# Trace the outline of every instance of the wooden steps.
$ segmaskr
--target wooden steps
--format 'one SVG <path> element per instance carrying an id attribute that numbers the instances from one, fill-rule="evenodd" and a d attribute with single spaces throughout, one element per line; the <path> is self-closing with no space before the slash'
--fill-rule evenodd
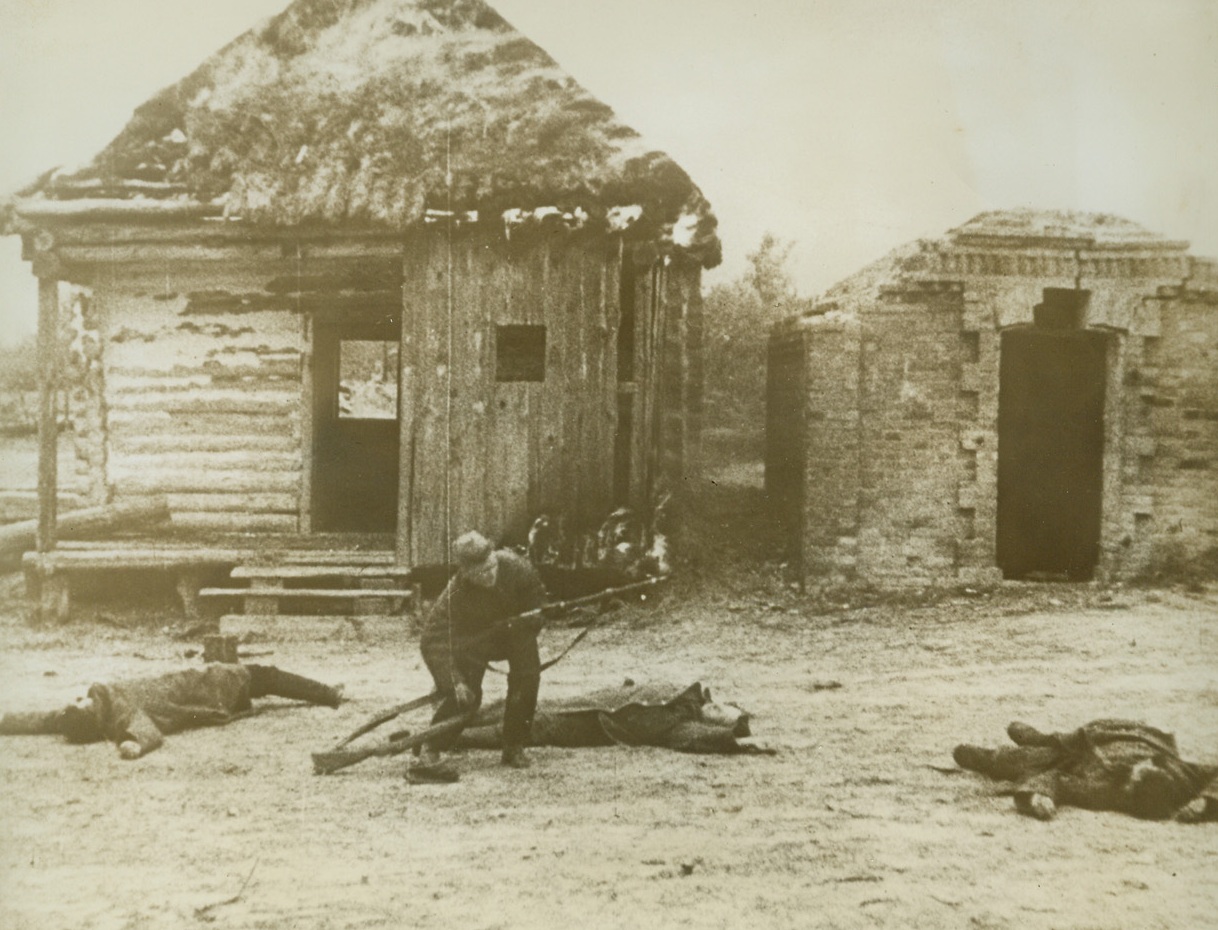
<path id="1" fill-rule="evenodd" d="M 411 591 L 398 588 L 374 589 L 300 588 L 249 587 L 231 588 L 213 588 L 203 588 L 199 593 L 199 597 L 237 597 L 252 598 L 274 597 L 280 600 L 298 598 L 323 599 L 343 599 L 376 598 L 398 600 L 409 600 L 412 595 Z"/>
<path id="2" fill-rule="evenodd" d="M 268 615 L 226 614 L 219 619 L 219 632 L 225 636 L 235 636 L 240 642 L 250 644 L 264 642 L 305 642 L 342 640 L 360 642 L 393 639 L 407 640 L 416 636 L 410 617 L 400 615 L 375 614 L 365 615 L 344 615 L 334 614 Z"/>
<path id="3" fill-rule="evenodd" d="M 401 618 L 409 608 L 418 609 L 422 592 L 406 585 L 410 570 L 391 564 L 370 564 L 367 558 L 343 558 L 337 553 L 315 564 L 298 561 L 267 563 L 246 563 L 234 567 L 229 574 L 233 585 L 203 588 L 199 593 L 200 599 L 240 598 L 242 605 L 242 615 L 228 614 L 229 627 L 239 615 L 247 621 L 264 621 L 268 618 L 291 617 L 293 622 L 306 623 L 302 618 L 314 616 L 321 604 L 347 607 L 335 614 L 326 614 L 327 622 L 352 623 L 373 617 Z"/>
<path id="4" fill-rule="evenodd" d="M 26 552 L 22 559 L 29 597 L 42 605 L 53 603 L 55 617 L 66 620 L 70 609 L 69 589 L 71 580 L 79 575 L 135 570 L 166 572 L 172 576 L 187 618 L 200 617 L 200 595 L 213 600 L 235 596 L 244 600 L 264 596 L 242 607 L 248 613 L 273 616 L 280 611 L 280 599 L 302 606 L 351 602 L 347 612 L 356 616 L 398 613 L 419 603 L 420 595 L 409 583 L 409 570 L 398 566 L 389 539 L 372 534 L 307 536 L 287 535 L 230 534 L 194 540 L 140 537 L 61 542 L 51 553 Z M 228 570 L 233 584 L 214 586 L 214 578 Z"/>
<path id="5" fill-rule="evenodd" d="M 287 579 L 374 579 L 383 578 L 406 579 L 413 570 L 392 565 L 368 564 L 351 564 L 344 560 L 341 564 L 337 562 L 323 564 L 237 565 L 229 575 L 234 580 Z"/>

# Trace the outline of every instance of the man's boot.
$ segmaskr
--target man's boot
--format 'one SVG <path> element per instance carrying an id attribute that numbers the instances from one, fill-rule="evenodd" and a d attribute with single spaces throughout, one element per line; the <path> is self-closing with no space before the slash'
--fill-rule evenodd
<path id="1" fill-rule="evenodd" d="M 525 769 L 531 767 L 531 761 L 522 747 L 512 747 L 503 749 L 501 760 L 503 765 L 517 769 Z"/>
<path id="2" fill-rule="evenodd" d="M 1043 733 L 1032 726 L 1022 722 L 1017 721 L 1011 723 L 1006 730 L 1010 739 L 1019 746 L 1039 746 L 1043 747 L 1056 745 L 1052 735 Z"/>
<path id="3" fill-rule="evenodd" d="M 459 780 L 459 775 L 455 769 L 442 761 L 440 754 L 428 745 L 424 745 L 420 749 L 417 757 L 409 762 L 405 774 L 406 780 L 412 784 L 447 784 L 454 783 Z"/>
<path id="4" fill-rule="evenodd" d="M 343 702 L 339 690 L 303 676 L 283 671 L 274 667 L 268 666 L 248 665 L 251 674 L 250 691 L 251 698 L 275 696 L 336 708 Z"/>
<path id="5" fill-rule="evenodd" d="M 1019 782 L 1032 775 L 1050 768 L 1060 754 L 1055 748 L 1030 746 L 1003 747 L 996 749 L 990 749 L 962 743 L 953 750 L 954 761 L 962 768 L 977 772 L 992 779 Z"/>

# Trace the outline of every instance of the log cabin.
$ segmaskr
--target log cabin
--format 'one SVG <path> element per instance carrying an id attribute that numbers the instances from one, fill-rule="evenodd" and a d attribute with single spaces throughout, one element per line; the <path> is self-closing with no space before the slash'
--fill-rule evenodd
<path id="1" fill-rule="evenodd" d="M 62 613 L 73 569 L 174 568 L 187 601 L 201 569 L 300 562 L 385 571 L 446 562 L 449 541 L 471 527 L 502 540 L 521 538 L 537 513 L 559 514 L 574 532 L 592 527 L 617 505 L 647 510 L 665 485 L 676 486 L 697 457 L 701 396 L 701 272 L 721 259 L 715 216 L 684 170 L 644 141 L 481 0 L 298 0 L 141 106 L 115 139 L 83 169 L 50 171 L 4 204 L 3 232 L 20 235 L 38 285 L 41 406 L 38 546 L 25 562 L 49 611 Z M 92 505 L 149 496 L 168 500 L 171 523 L 155 535 L 128 533 L 83 545 L 57 541 L 55 407 L 60 333 L 74 330 L 88 378 L 73 411 L 77 469 Z"/>
<path id="2" fill-rule="evenodd" d="M 1218 261 L 1191 255 L 1188 246 L 1109 214 L 1018 209 L 984 213 L 940 237 L 910 243 L 832 287 L 809 311 L 779 322 L 772 331 L 769 352 L 766 485 L 781 511 L 793 559 L 807 585 L 865 584 L 896 589 L 932 585 L 988 585 L 1005 579 L 1118 581 L 1218 566 Z"/>

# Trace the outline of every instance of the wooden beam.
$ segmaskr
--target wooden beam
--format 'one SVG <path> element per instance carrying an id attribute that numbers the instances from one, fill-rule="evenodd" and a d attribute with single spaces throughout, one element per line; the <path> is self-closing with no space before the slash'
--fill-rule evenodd
<path id="1" fill-rule="evenodd" d="M 36 548 L 42 554 L 54 549 L 56 540 L 58 463 L 57 456 L 58 432 L 57 403 L 58 369 L 58 323 L 59 311 L 58 282 L 53 278 L 40 278 L 37 341 L 39 389 L 39 469 L 38 473 L 39 507 L 36 535 Z"/>
<path id="2" fill-rule="evenodd" d="M 300 473 L 298 499 L 298 532 L 307 536 L 312 532 L 313 518 L 313 470 L 315 450 L 314 443 L 315 390 L 313 365 L 316 327 L 310 317 L 302 315 L 300 319 L 302 350 L 299 357 L 300 405 L 300 416 L 299 449 L 303 459 Z"/>
<path id="3" fill-rule="evenodd" d="M 75 199 L 66 201 L 44 200 L 18 200 L 14 210 L 20 219 L 41 221 L 104 219 L 144 220 L 187 219 L 221 216 L 223 211 L 220 202 L 204 203 L 188 200 L 150 200 Z"/>
<path id="4" fill-rule="evenodd" d="M 199 292 L 189 294 L 183 314 L 195 314 L 248 313 L 270 311 L 280 312 L 323 313 L 340 316 L 363 311 L 395 312 L 401 304 L 401 288 L 355 291 L 269 293 L 263 292 Z"/>
<path id="5" fill-rule="evenodd" d="M 81 264 L 143 264 L 156 265 L 190 262 L 206 263 L 225 262 L 251 262 L 273 267 L 277 264 L 289 270 L 297 260 L 294 256 L 285 256 L 279 243 L 256 241 L 252 242 L 228 241 L 216 243 L 205 241 L 167 242 L 144 241 L 109 244 L 64 244 L 60 252 L 64 261 Z"/>
<path id="6" fill-rule="evenodd" d="M 169 508 L 164 496 L 155 496 L 136 500 L 125 501 L 103 506 L 83 509 L 65 514 L 57 526 L 58 532 L 66 537 L 83 537 L 102 534 L 121 529 L 131 529 L 167 521 L 171 518 Z M 35 543 L 40 521 L 22 521 L 0 527 L 0 557 L 18 557 Z"/>
<path id="7" fill-rule="evenodd" d="M 284 260 L 315 260 L 381 257 L 386 258 L 402 257 L 404 246 L 401 232 L 328 228 L 305 231 L 299 228 L 258 227 L 245 223 L 206 218 L 202 220 L 152 224 L 85 222 L 54 226 L 56 241 L 63 246 L 109 246 L 140 245 L 153 248 L 173 243 L 214 247 L 262 245 L 273 246 Z M 34 230 L 29 230 L 22 238 L 32 237 Z"/>

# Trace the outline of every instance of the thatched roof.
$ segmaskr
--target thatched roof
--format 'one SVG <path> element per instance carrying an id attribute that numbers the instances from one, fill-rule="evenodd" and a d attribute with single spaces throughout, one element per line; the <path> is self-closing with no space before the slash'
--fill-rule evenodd
<path id="1" fill-rule="evenodd" d="M 484 217 L 497 217 L 505 211 L 547 208 L 599 220 L 614 206 L 641 205 L 644 224 L 658 236 L 674 237 L 708 266 L 718 262 L 719 246 L 711 209 L 685 172 L 664 154 L 648 148 L 642 139 L 481 0 L 297 0 L 285 11 L 233 41 L 188 76 L 139 107 L 125 129 L 82 171 L 43 178 L 23 196 L 46 200 L 93 198 L 216 204 L 223 214 L 256 224 L 289 225 L 320 223 L 402 229 L 417 223 L 428 210 L 477 211 Z"/>

